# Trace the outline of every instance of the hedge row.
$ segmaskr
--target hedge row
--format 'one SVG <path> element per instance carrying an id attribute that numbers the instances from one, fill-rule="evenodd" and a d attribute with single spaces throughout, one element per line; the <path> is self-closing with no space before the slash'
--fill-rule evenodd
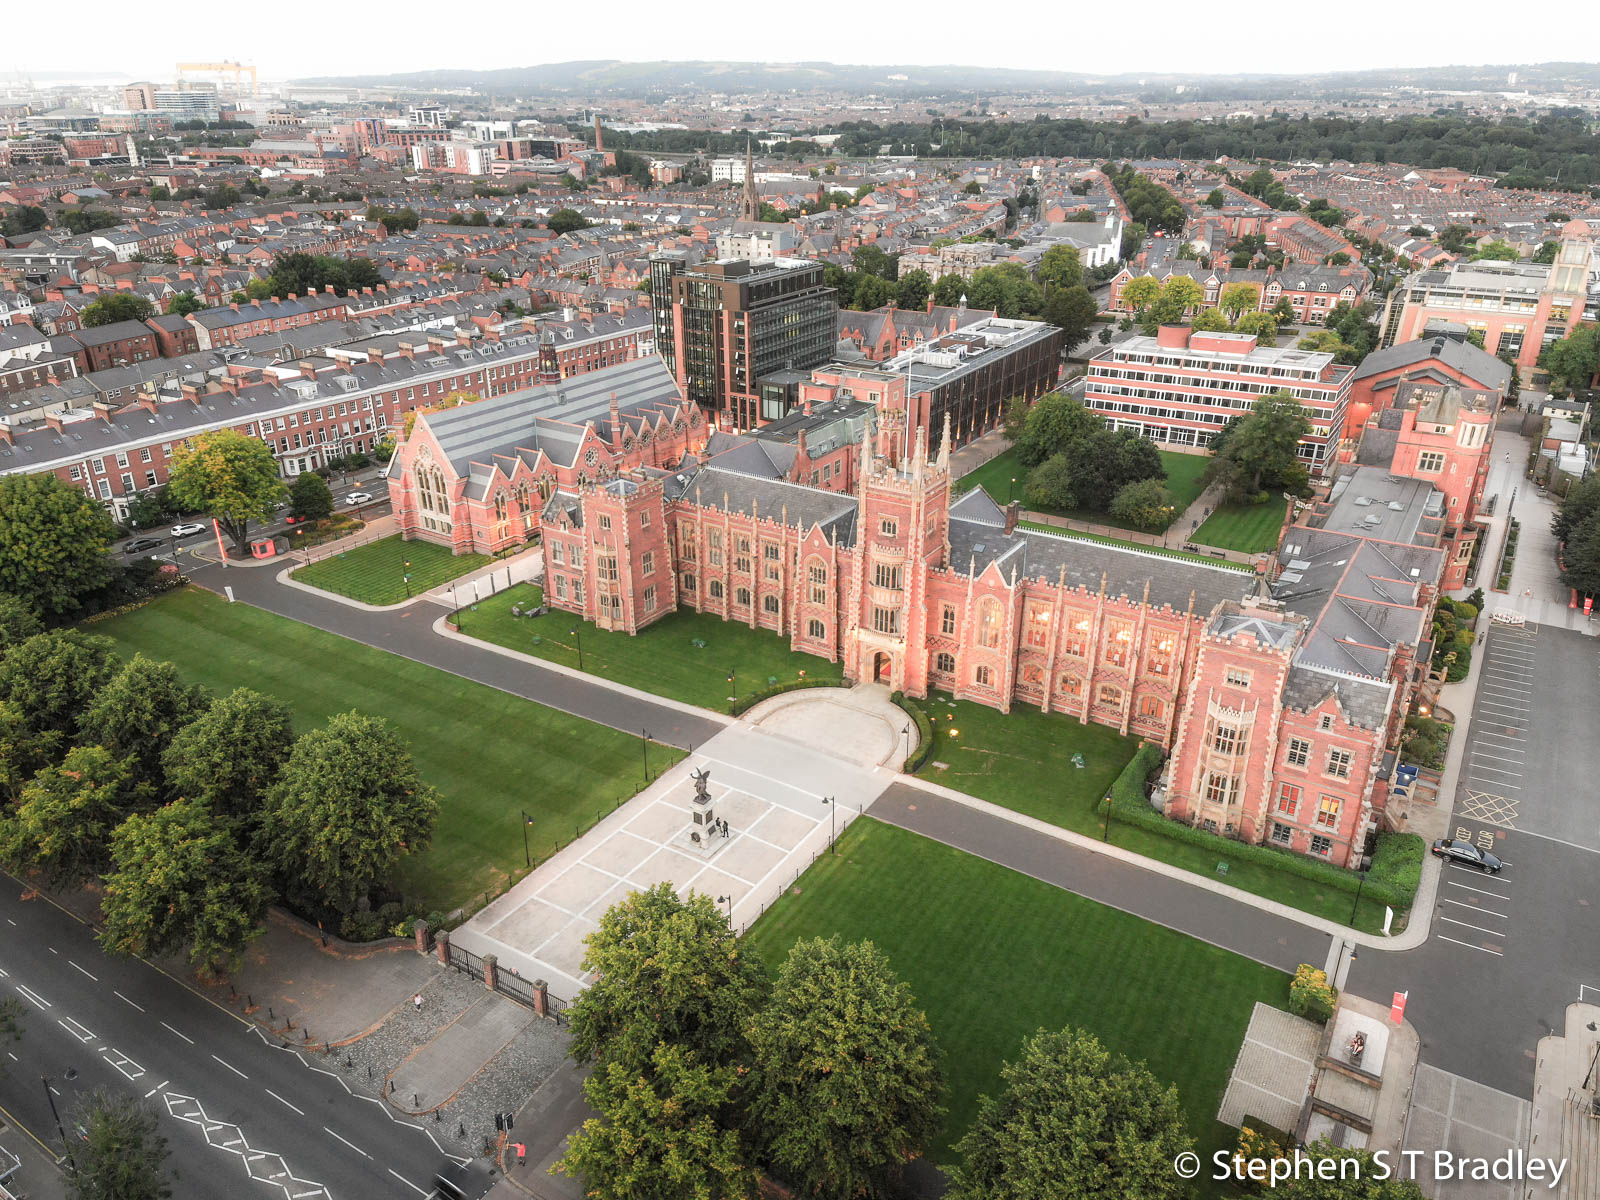
<path id="1" fill-rule="evenodd" d="M 1150 806 L 1145 791 L 1146 782 L 1160 768 L 1165 756 L 1157 746 L 1143 745 L 1111 787 L 1112 814 L 1117 821 L 1146 829 L 1174 840 L 1215 850 L 1219 854 L 1281 870 L 1354 895 L 1358 889 L 1375 901 L 1402 910 L 1411 904 L 1420 881 L 1425 845 L 1417 834 L 1380 833 L 1376 850 L 1364 886 L 1360 874 L 1293 851 L 1226 838 L 1197 827 L 1166 818 Z"/>
<path id="2" fill-rule="evenodd" d="M 927 761 L 933 750 L 934 740 L 931 722 L 920 706 L 907 699 L 901 691 L 896 691 L 891 694 L 891 700 L 911 717 L 918 732 L 919 742 L 917 749 L 902 764 L 902 773 L 915 775 Z"/>
<path id="3" fill-rule="evenodd" d="M 730 704 L 730 714 L 736 717 L 762 701 L 784 693 L 802 689 L 824 687 L 850 687 L 849 683 L 843 680 L 819 679 L 807 679 L 793 680 L 763 689 L 740 697 Z"/>

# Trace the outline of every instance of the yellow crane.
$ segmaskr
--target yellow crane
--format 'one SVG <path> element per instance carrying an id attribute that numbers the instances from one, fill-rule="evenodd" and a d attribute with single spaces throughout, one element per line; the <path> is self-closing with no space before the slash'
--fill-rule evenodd
<path id="1" fill-rule="evenodd" d="M 260 95 L 257 79 L 257 69 L 252 65 L 243 65 L 235 61 L 215 63 L 177 63 L 177 72 L 206 72 L 233 73 L 235 92 L 239 93 L 242 77 L 247 73 L 251 80 L 251 95 Z"/>

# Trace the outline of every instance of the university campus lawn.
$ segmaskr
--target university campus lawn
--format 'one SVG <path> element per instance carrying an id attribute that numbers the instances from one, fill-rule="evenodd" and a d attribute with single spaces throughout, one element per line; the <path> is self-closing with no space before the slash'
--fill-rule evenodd
<path id="1" fill-rule="evenodd" d="M 1146 553 L 1231 568 L 1249 573 L 1251 567 L 1206 554 L 1172 549 L 1160 546 L 1152 546 L 1079 530 L 1056 527 L 1046 523 L 1028 520 L 1019 520 L 1020 527 L 1076 540 L 1084 540 L 1126 548 L 1134 548 Z"/>
<path id="2" fill-rule="evenodd" d="M 480 554 L 456 556 L 448 548 L 420 540 L 406 541 L 398 534 L 330 555 L 292 572 L 294 581 L 374 605 L 396 604 L 490 563 L 492 559 Z"/>
<path id="3" fill-rule="evenodd" d="M 1189 540 L 1200 544 L 1252 554 L 1275 550 L 1284 518 L 1286 502 L 1281 493 L 1273 493 L 1269 499 L 1259 504 L 1232 504 L 1221 506 L 1210 515 L 1191 536 Z"/>
<path id="4" fill-rule="evenodd" d="M 945 1053 L 949 1112 L 945 1134 L 933 1152 L 936 1161 L 954 1161 L 953 1145 L 974 1119 L 980 1094 L 996 1092 L 1001 1062 L 1015 1058 L 1023 1039 L 1041 1028 L 1082 1027 L 1133 1060 L 1144 1060 L 1159 1079 L 1174 1084 L 1203 1160 L 1234 1141 L 1234 1132 L 1213 1119 L 1255 1001 L 1285 1008 L 1289 981 L 1281 972 L 925 838 L 867 818 L 857 818 L 839 839 L 837 856 L 823 855 L 754 925 L 745 938 L 774 970 L 798 939 L 818 935 L 873 941 L 912 989 Z"/>
<path id="5" fill-rule="evenodd" d="M 959 479 L 955 486 L 959 493 L 981 485 L 997 503 L 1004 506 L 1010 495 L 1021 501 L 1028 471 L 1016 458 L 1013 449 L 1008 451 Z M 1209 456 L 1161 450 L 1160 454 L 1166 470 L 1166 483 L 1180 514 L 1205 490 L 1201 478 L 1209 461 Z M 1103 513 L 1081 510 L 1047 510 L 1042 511 L 1075 520 L 1132 530 L 1133 526 Z"/>
<path id="6" fill-rule="evenodd" d="M 1105 834 L 1101 800 L 1138 748 L 1140 739 L 1122 736 L 1110 728 L 1017 703 L 1008 714 L 968 701 L 952 701 L 946 693 L 935 693 L 921 704 L 935 730 L 934 747 L 918 776 L 1056 825 L 1097 838 Z M 1354 898 L 1350 894 L 1263 863 L 1241 861 L 1222 837 L 1212 845 L 1194 845 L 1113 821 L 1108 839 L 1125 849 L 1342 924 L 1350 921 Z M 1363 898 L 1357 921 L 1359 928 L 1373 933 L 1383 928 L 1384 906 Z M 1077 769 L 1071 756 L 1082 752 L 1086 766 Z M 1217 874 L 1220 863 L 1229 865 L 1225 875 Z"/>
<path id="7" fill-rule="evenodd" d="M 243 685 L 277 697 L 292 706 L 297 732 L 312 728 L 336 713 L 353 709 L 386 719 L 408 742 L 422 777 L 441 792 L 441 805 L 431 847 L 402 864 L 396 886 L 423 911 L 452 909 L 501 886 L 510 874 L 524 870 L 522 810 L 534 821 L 527 829 L 531 853 L 542 860 L 643 783 L 640 739 L 441 671 L 190 587 L 176 591 L 128 614 L 90 625 L 89 632 L 114 637 L 121 653 L 171 661 L 189 678 L 221 694 Z M 675 748 L 650 746 L 652 772 L 683 756 Z"/>
<path id="8" fill-rule="evenodd" d="M 511 617 L 512 605 L 535 609 L 542 601 L 542 590 L 535 584 L 519 584 L 463 611 L 463 633 L 569 667 L 579 667 L 578 647 L 581 641 L 583 671 L 690 704 L 726 712 L 729 697 L 767 688 L 771 679 L 783 683 L 799 678 L 801 670 L 810 679 L 842 679 L 842 665 L 811 655 L 789 651 L 787 640 L 772 632 L 688 610 L 673 612 L 635 635 L 604 630 L 556 609 L 540 617 Z"/>

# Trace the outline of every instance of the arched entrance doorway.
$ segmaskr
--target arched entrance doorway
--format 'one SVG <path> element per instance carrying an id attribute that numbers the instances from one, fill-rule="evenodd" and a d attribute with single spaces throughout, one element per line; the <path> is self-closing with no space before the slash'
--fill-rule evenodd
<path id="1" fill-rule="evenodd" d="M 872 679 L 874 683 L 890 684 L 892 679 L 892 659 L 890 655 L 882 651 L 875 653 Z"/>

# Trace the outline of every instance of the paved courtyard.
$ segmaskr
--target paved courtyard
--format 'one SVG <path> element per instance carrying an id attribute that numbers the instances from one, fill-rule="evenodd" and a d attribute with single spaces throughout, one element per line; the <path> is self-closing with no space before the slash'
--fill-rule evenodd
<path id="1" fill-rule="evenodd" d="M 477 954 L 495 953 L 500 964 L 529 979 L 545 978 L 554 994 L 570 1000 L 588 981 L 581 968 L 585 939 L 605 911 L 631 893 L 667 880 L 683 895 L 695 890 L 723 900 L 737 929 L 748 926 L 894 778 L 893 772 L 845 761 L 795 739 L 741 724 L 722 731 L 574 844 L 566 848 L 452 934 L 454 942 Z M 697 845 L 691 838 L 692 770 L 709 770 L 708 790 L 714 815 L 727 822 L 728 836 L 712 835 Z"/>
<path id="2" fill-rule="evenodd" d="M 1527 1147 L 1531 1105 L 1528 1101 L 1425 1064 L 1419 1064 L 1406 1128 L 1404 1149 L 1425 1152 L 1421 1163 L 1429 1162 L 1434 1151 L 1445 1150 L 1456 1156 L 1496 1158 L 1511 1150 Z M 1428 1169 L 1419 1170 L 1417 1181 L 1429 1200 L 1514 1200 L 1522 1194 L 1522 1185 L 1511 1181 L 1465 1181 L 1436 1182 Z"/>
<path id="3" fill-rule="evenodd" d="M 853 687 L 804 689 L 780 695 L 751 708 L 745 718 L 763 731 L 808 746 L 826 748 L 827 753 L 867 767 L 882 765 L 897 769 L 917 743 L 917 733 L 908 714 L 890 700 L 890 690 L 884 685 L 860 684 Z"/>
<path id="4" fill-rule="evenodd" d="M 1312 1082 L 1322 1029 L 1312 1022 L 1258 1002 L 1255 1007 L 1218 1114 L 1218 1121 L 1238 1128 L 1247 1116 L 1256 1117 L 1281 1130 L 1294 1131 Z"/>

